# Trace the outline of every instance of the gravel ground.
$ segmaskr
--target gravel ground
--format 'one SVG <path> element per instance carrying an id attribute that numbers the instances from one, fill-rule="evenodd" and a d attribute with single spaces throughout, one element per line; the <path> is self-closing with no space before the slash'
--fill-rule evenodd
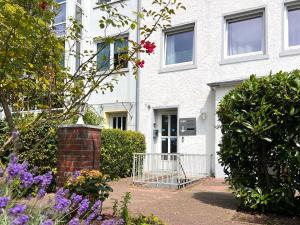
<path id="1" fill-rule="evenodd" d="M 124 192 L 131 192 L 132 196 L 131 202 L 129 206 L 130 211 L 135 214 L 142 213 L 149 216 L 152 213 L 160 218 L 169 225 L 257 225 L 300 225 L 300 218 L 277 217 L 273 215 L 269 216 L 254 215 L 238 212 L 236 210 L 237 204 L 232 195 L 228 190 L 228 187 L 223 180 L 209 178 L 198 182 L 186 188 L 179 190 L 148 188 L 132 185 L 130 177 L 114 182 L 110 182 L 114 190 L 109 199 L 104 204 L 104 212 L 111 212 L 112 199 L 120 199 Z"/>

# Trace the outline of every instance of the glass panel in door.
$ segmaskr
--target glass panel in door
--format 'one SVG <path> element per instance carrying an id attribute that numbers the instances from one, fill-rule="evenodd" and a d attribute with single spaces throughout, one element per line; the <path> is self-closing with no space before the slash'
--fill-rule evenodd
<path id="1" fill-rule="evenodd" d="M 177 124 L 177 115 L 171 114 L 167 115 L 162 115 L 161 118 L 161 152 L 164 154 L 176 154 L 177 152 L 177 132 L 178 128 Z M 164 160 L 168 160 L 168 156 L 163 156 L 162 159 Z M 172 157 L 171 160 L 175 160 L 175 157 Z"/>
<path id="2" fill-rule="evenodd" d="M 161 135 L 164 136 L 168 136 L 169 126 L 169 116 L 167 115 L 162 115 L 162 122 Z"/>

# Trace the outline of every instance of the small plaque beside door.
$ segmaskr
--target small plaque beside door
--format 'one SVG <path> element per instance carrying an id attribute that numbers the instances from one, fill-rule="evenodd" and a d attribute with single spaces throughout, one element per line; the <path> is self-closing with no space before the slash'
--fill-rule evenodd
<path id="1" fill-rule="evenodd" d="M 182 136 L 192 136 L 196 135 L 196 118 L 180 118 L 179 121 L 179 135 Z"/>

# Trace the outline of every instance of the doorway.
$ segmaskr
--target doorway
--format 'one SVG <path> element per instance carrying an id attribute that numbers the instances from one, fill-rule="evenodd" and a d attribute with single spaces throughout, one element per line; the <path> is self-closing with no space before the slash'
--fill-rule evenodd
<path id="1" fill-rule="evenodd" d="M 158 149 L 158 153 L 169 154 L 176 154 L 178 151 L 178 119 L 177 110 L 165 110 L 163 111 L 159 111 L 157 115 L 158 127 L 159 133 L 157 145 Z"/>

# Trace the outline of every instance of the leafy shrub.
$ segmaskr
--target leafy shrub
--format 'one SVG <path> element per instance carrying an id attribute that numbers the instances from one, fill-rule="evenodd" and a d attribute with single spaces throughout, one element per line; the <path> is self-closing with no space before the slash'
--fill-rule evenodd
<path id="1" fill-rule="evenodd" d="M 101 171 L 105 174 L 109 175 L 111 179 L 122 177 L 127 177 L 131 175 L 132 169 L 133 157 L 133 153 L 141 153 L 145 152 L 145 138 L 141 133 L 132 131 L 125 131 L 114 129 L 103 129 L 101 135 L 101 154 L 100 165 Z"/>
<path id="2" fill-rule="evenodd" d="M 31 168 L 36 167 L 38 171 L 35 171 L 41 174 L 45 173 L 50 170 L 56 174 L 57 156 L 57 143 L 56 130 L 58 123 L 56 120 L 47 120 L 41 119 L 30 129 L 27 128 L 27 125 L 33 123 L 36 117 L 34 114 L 29 114 L 25 116 L 19 116 L 19 115 L 14 118 L 17 127 L 21 132 L 21 139 L 23 146 L 23 148 L 19 154 L 20 160 L 27 161 Z M 93 125 L 99 125 L 102 120 L 92 108 L 88 107 L 85 112 L 84 117 L 83 117 L 86 124 Z M 2 147 L 5 142 L 10 136 L 8 127 L 6 122 L 0 119 L 0 146 Z M 0 156 L 2 162 L 7 162 L 7 158 L 10 153 L 13 146 L 10 145 L 6 147 L 4 155 Z M 71 119 L 67 121 L 70 123 L 76 123 L 78 119 L 78 116 L 75 116 Z"/>
<path id="3" fill-rule="evenodd" d="M 55 172 L 56 170 L 57 156 L 56 158 L 57 152 L 56 127 L 56 121 L 41 120 L 36 123 L 33 128 L 29 129 L 26 128 L 26 124 L 30 124 L 34 121 L 35 117 L 34 115 L 28 115 L 24 117 L 15 118 L 18 129 L 21 131 L 21 136 L 20 136 L 23 147 L 19 154 L 20 160 L 29 162 L 30 169 L 36 168 L 36 172 L 40 174 L 45 173 L 49 171 Z M 0 124 L 4 124 L 2 130 L 0 127 L 0 140 L 6 141 L 10 135 L 9 130 L 6 123 L 3 120 Z M 9 145 L 5 148 L 5 153 L 1 157 L 1 161 L 6 162 L 8 156 L 12 150 L 13 146 Z"/>
<path id="4" fill-rule="evenodd" d="M 85 124 L 98 126 L 103 122 L 103 118 L 99 116 L 96 112 L 93 107 L 89 106 L 91 107 L 87 107 L 86 111 L 85 109 L 85 115 L 84 113 L 83 119 L 85 123 Z"/>
<path id="5" fill-rule="evenodd" d="M 219 155 L 220 159 L 220 163 L 224 166 L 224 170 L 233 189 L 236 197 L 240 200 L 241 206 L 249 209 L 266 212 L 272 212 L 296 214 L 300 212 L 300 198 L 299 194 L 300 190 L 300 72 L 296 70 L 290 73 L 282 72 L 261 78 L 257 78 L 253 74 L 250 79 L 228 93 L 221 102 L 217 111 L 221 124 L 222 138 Z"/>
<path id="6" fill-rule="evenodd" d="M 65 187 L 67 189 L 72 193 L 78 194 L 89 198 L 90 200 L 94 201 L 98 199 L 102 200 L 103 201 L 108 198 L 109 194 L 112 190 L 112 189 L 107 183 L 108 180 L 106 178 L 102 173 L 96 170 L 82 170 L 79 172 L 74 176 L 69 179 L 66 184 Z"/>
<path id="7" fill-rule="evenodd" d="M 99 126 L 103 122 L 103 118 L 99 116 L 95 110 L 92 106 L 89 106 L 85 108 L 85 111 L 83 116 L 83 120 L 85 124 L 90 125 Z M 78 120 L 79 116 L 78 114 L 67 120 L 63 123 L 66 124 L 76 124 Z"/>

